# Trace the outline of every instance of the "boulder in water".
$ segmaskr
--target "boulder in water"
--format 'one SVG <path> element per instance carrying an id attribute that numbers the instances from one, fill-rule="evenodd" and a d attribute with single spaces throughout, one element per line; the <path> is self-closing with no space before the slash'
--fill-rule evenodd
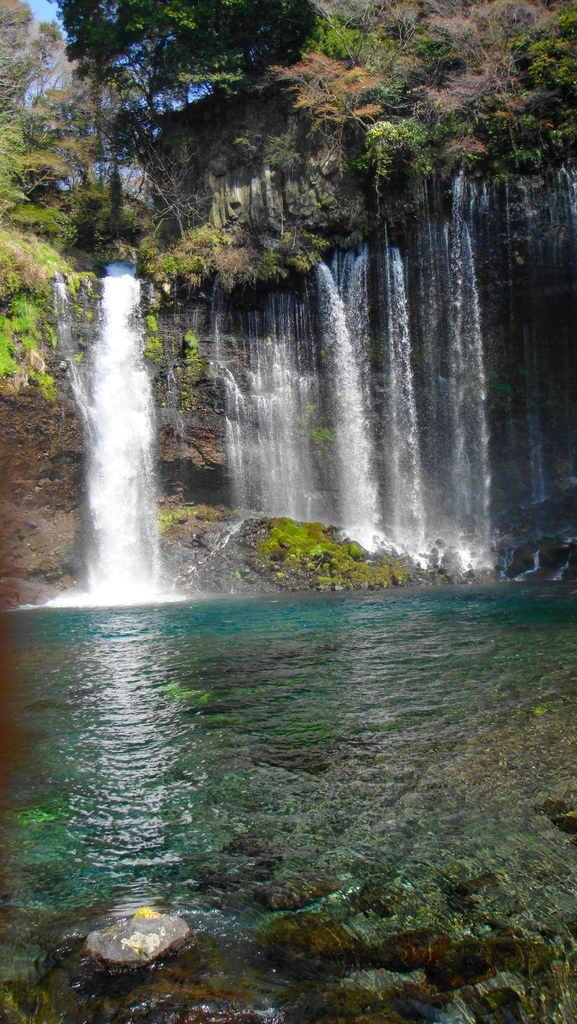
<path id="1" fill-rule="evenodd" d="M 107 966 L 116 967 L 132 967 L 146 965 L 164 953 L 180 948 L 191 933 L 191 929 L 183 919 L 175 915 L 162 914 L 149 908 L 142 908 L 133 917 L 120 920 L 107 928 L 90 933 L 86 940 L 86 950 L 90 956 Z"/>

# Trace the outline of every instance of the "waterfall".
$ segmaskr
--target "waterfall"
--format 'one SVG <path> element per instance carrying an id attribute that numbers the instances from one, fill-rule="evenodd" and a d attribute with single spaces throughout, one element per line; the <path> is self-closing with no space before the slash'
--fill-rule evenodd
<path id="1" fill-rule="evenodd" d="M 227 450 L 235 500 L 246 507 L 337 524 L 369 546 L 384 537 L 413 553 L 425 554 L 431 546 L 458 548 L 469 566 L 487 556 L 492 519 L 516 505 L 556 497 L 575 477 L 577 438 L 573 416 L 575 323 L 577 316 L 574 283 L 577 246 L 577 177 L 568 169 L 547 180 L 523 179 L 502 190 L 471 185 L 462 174 L 454 179 L 450 197 L 441 182 L 423 185 L 417 217 L 392 246 L 385 236 L 355 251 L 338 251 L 316 271 L 316 293 L 254 295 L 254 307 L 236 306 L 221 292 L 213 300 L 215 356 L 226 386 Z"/>
<path id="2" fill-rule="evenodd" d="M 89 593 L 79 602 L 78 597 L 70 599 L 72 603 L 111 605 L 142 603 L 157 597 L 159 557 L 158 533 L 155 520 L 154 448 L 155 444 L 154 413 L 151 385 L 143 360 L 144 337 L 139 318 L 140 283 L 120 265 L 121 274 L 106 277 L 103 282 L 101 323 L 88 380 L 76 369 L 71 374 L 72 387 L 85 427 L 87 450 L 87 496 L 93 536 L 88 556 Z M 59 288 L 58 293 L 62 320 L 63 291 Z"/>
<path id="3" fill-rule="evenodd" d="M 353 271 L 343 281 L 345 293 L 349 292 L 347 304 L 343 300 L 334 277 L 327 265 L 321 262 L 318 268 L 319 304 L 322 317 L 322 340 L 327 349 L 331 366 L 331 392 L 334 405 L 339 522 L 348 532 L 367 546 L 372 548 L 378 524 L 378 498 L 369 413 L 369 396 L 363 382 L 366 372 L 367 355 L 362 326 L 367 303 L 366 294 L 358 294 L 365 276 L 366 251 L 357 258 L 354 269 L 347 265 L 347 271 Z"/>
<path id="4" fill-rule="evenodd" d="M 453 201 L 450 246 L 450 311 L 449 372 L 450 376 L 449 405 L 453 439 L 453 450 L 450 471 L 456 516 L 468 533 L 472 527 L 469 516 L 476 520 L 476 531 L 481 540 L 487 541 L 489 528 L 490 479 L 488 453 L 489 438 L 485 411 L 486 389 L 483 342 L 475 264 L 472 248 L 466 205 L 468 197 L 468 187 L 462 174 L 455 179 L 453 190 Z"/>
<path id="5" fill-rule="evenodd" d="M 242 327 L 247 365 L 238 377 L 226 365 L 222 332 L 223 311 L 221 306 L 213 305 L 214 317 L 215 356 L 219 359 L 226 395 L 226 441 L 236 506 L 304 520 L 319 518 L 327 511 L 315 480 L 313 441 L 319 399 L 309 353 L 311 330 L 306 307 L 292 296 L 278 293 L 268 297 L 264 310 L 250 310 Z"/>
<path id="6" fill-rule="evenodd" d="M 422 550 L 425 537 L 425 526 L 417 413 L 411 356 L 411 339 L 403 263 L 400 252 L 397 247 L 387 247 L 385 251 L 385 274 L 387 301 L 387 339 L 389 374 L 387 402 L 387 419 L 386 444 L 389 466 L 389 493 L 392 504 L 392 535 L 396 543 L 413 552 Z"/>
<path id="7" fill-rule="evenodd" d="M 525 336 L 526 401 L 527 432 L 528 436 L 531 497 L 531 502 L 542 502 L 546 497 L 546 491 L 543 461 L 543 444 L 542 431 L 539 412 L 540 404 L 539 373 L 536 340 L 533 335 L 530 345 L 526 331 Z"/>

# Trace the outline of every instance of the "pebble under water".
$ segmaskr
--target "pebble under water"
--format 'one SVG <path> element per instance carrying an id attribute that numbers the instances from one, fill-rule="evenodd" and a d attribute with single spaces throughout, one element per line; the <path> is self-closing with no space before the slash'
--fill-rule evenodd
<path id="1" fill-rule="evenodd" d="M 577 844 L 558 816 L 577 807 L 577 593 L 572 584 L 512 584 L 495 587 L 225 598 L 141 608 L 30 609 L 6 614 L 11 685 L 5 693 L 0 884 L 0 1019 L 164 1024 L 194 1021 L 444 1021 L 572 1021 L 577 1019 Z M 199 935 L 195 946 L 149 971 L 111 980 L 82 956 L 82 939 L 91 929 L 145 905 L 180 913 Z M 382 953 L 388 941 L 423 930 L 452 944 L 450 952 L 400 963 Z M 468 967 L 461 978 L 453 965 L 465 949 Z M 321 924 L 332 935 L 330 951 L 317 933 Z"/>

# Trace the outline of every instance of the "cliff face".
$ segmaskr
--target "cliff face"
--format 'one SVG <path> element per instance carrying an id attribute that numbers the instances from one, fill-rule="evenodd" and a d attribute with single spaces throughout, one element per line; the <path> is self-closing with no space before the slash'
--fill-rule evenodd
<path id="1" fill-rule="evenodd" d="M 285 231 L 294 230 L 317 233 L 333 238 L 361 237 L 359 230 L 367 217 L 367 197 L 349 162 L 352 155 L 318 133 L 311 133 L 310 124 L 296 113 L 286 96 L 262 94 L 234 98 L 221 105 L 213 96 L 194 104 L 188 115 L 189 121 L 178 128 L 184 137 L 189 133 L 194 138 L 194 158 L 183 157 L 180 173 L 189 193 L 189 210 L 197 224 L 200 219 L 217 229 L 243 229 L 273 245 Z M 162 189 L 163 177 L 159 170 L 156 177 Z"/>
<path id="2" fill-rule="evenodd" d="M 0 394 L 0 429 L 3 440 L 0 456 L 0 471 L 2 482 L 2 500 L 0 504 L 0 529 L 2 537 L 2 564 L 1 607 L 24 603 L 36 603 L 53 595 L 62 587 L 71 586 L 78 577 L 82 566 L 80 509 L 82 489 L 83 441 L 79 422 L 73 406 L 66 400 L 48 404 L 38 388 L 29 385 L 16 394 Z"/>
<path id="3" fill-rule="evenodd" d="M 499 531 L 502 558 L 528 540 L 521 564 L 527 569 L 543 537 L 573 538 L 577 529 L 573 497 L 577 468 L 577 364 L 574 357 L 577 316 L 577 217 L 574 176 L 563 174 L 498 191 L 459 180 L 422 191 L 416 214 L 392 232 L 382 224 L 362 247 L 325 255 L 352 345 L 358 347 L 360 401 L 366 415 L 362 432 L 371 439 L 374 492 L 386 528 L 402 517 L 403 500 L 418 487 L 425 520 L 447 523 L 452 519 L 468 544 L 475 535 L 485 508 Z M 143 285 L 142 309 L 148 370 L 154 383 L 158 437 L 157 472 L 161 509 L 192 503 L 247 508 L 273 515 L 338 523 L 343 471 L 338 451 L 347 383 L 335 359 L 335 315 L 315 271 L 280 282 L 224 289 L 217 278 L 205 287 L 175 276 L 167 291 Z M 100 320 L 99 283 L 85 283 L 59 312 L 59 341 L 55 351 L 46 343 L 39 354 L 57 383 L 58 400 L 47 403 L 33 379 L 5 386 L 0 398 L 2 432 L 4 605 L 41 599 L 59 588 L 83 582 L 85 434 L 71 387 L 71 373 L 89 376 L 93 346 Z M 290 211 L 298 226 L 336 231 L 355 221 L 332 220 L 313 185 L 303 189 L 301 210 L 290 206 L 291 184 L 303 180 L 258 161 L 239 163 L 233 135 L 247 126 L 240 116 L 216 166 L 216 142 L 206 146 L 206 174 L 210 176 L 212 222 L 279 234 L 279 221 Z M 258 134 L 269 139 L 274 127 L 265 106 Z M 470 474 L 468 511 L 459 490 L 459 474 Z M 347 458 L 353 465 L 359 454 L 351 448 Z M 405 419 L 411 394 L 413 420 Z M 334 181 L 346 182 L 341 168 Z"/>

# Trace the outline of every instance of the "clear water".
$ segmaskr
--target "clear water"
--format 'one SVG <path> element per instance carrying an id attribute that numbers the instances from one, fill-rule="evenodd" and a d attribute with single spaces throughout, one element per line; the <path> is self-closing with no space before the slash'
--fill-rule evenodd
<path id="1" fill-rule="evenodd" d="M 68 928 L 85 931 L 94 919 L 146 903 L 173 907 L 191 915 L 200 927 L 227 937 L 246 935 L 266 914 L 251 896 L 258 874 L 251 860 L 226 850 L 237 834 L 249 832 L 278 854 L 278 875 L 315 867 L 335 873 L 342 887 L 330 906 L 346 918 L 347 895 L 365 876 L 378 873 L 408 897 L 391 928 L 437 920 L 450 930 L 465 926 L 445 897 L 447 880 L 492 869 L 505 879 L 497 913 L 506 913 L 527 930 L 545 926 L 562 933 L 564 920 L 577 914 L 577 857 L 570 838 L 533 811 L 535 803 L 549 795 L 577 793 L 571 754 L 577 705 L 577 606 L 572 588 L 555 583 L 532 588 L 523 585 L 367 594 L 266 596 L 136 608 L 47 608 L 6 614 L 9 674 L 3 693 L 3 774 L 1 978 L 31 970 L 41 935 Z"/>

